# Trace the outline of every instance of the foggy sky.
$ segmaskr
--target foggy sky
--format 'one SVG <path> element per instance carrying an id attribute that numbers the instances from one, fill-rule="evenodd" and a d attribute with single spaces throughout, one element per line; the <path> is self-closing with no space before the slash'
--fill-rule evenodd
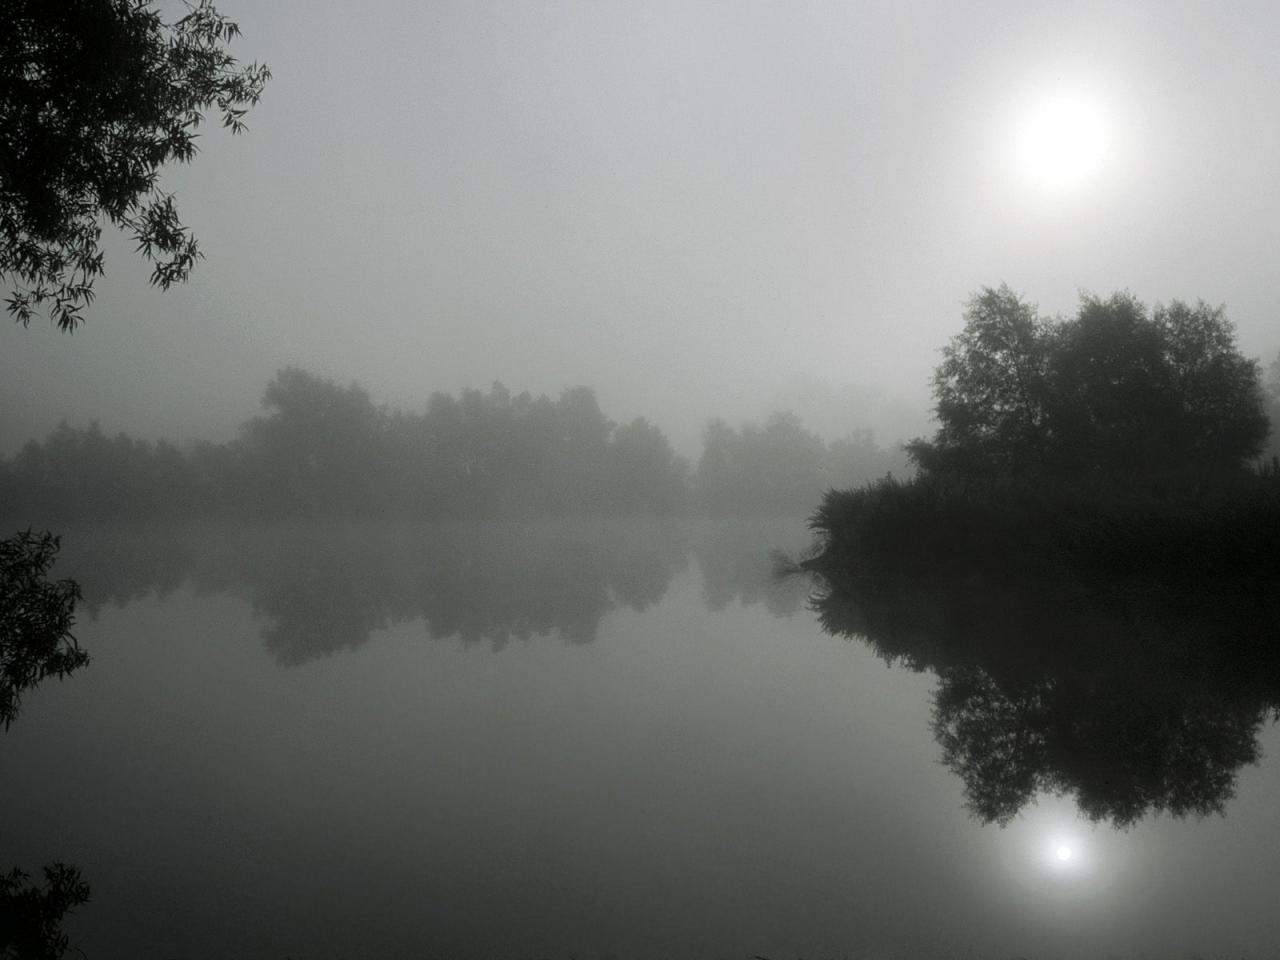
<path id="1" fill-rule="evenodd" d="M 278 367 L 292 363 L 336 379 L 361 381 L 379 401 L 419 408 L 431 392 L 503 382 L 515 392 L 592 384 L 613 419 L 647 415 L 689 453 L 708 416 L 740 420 L 789 403 L 829 435 L 866 424 L 890 441 L 927 429 L 928 378 L 972 291 L 1004 281 L 1052 314 L 1073 312 L 1079 291 L 1130 290 L 1147 302 L 1180 298 L 1226 304 L 1246 354 L 1270 360 L 1278 348 L 1280 187 L 1277 183 L 1280 13 L 1271 4 L 826 3 L 380 3 L 220 0 L 245 33 L 232 52 L 270 63 L 274 77 L 242 138 L 208 126 L 196 161 L 165 176 L 207 256 L 186 286 L 161 295 L 125 239 L 113 241 L 87 325 L 69 337 L 45 322 L 0 323 L 0 452 L 52 428 L 60 417 L 151 437 L 228 439 Z M 1103 115 L 1109 139 L 1102 169 L 1094 179 L 1057 194 L 1033 186 L 1013 163 L 1017 128 L 1033 103 L 1056 94 L 1088 97 Z"/>

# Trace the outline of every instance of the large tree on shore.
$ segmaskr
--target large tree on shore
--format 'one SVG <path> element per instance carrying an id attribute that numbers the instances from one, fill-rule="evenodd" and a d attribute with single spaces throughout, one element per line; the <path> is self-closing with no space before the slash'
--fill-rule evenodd
<path id="1" fill-rule="evenodd" d="M 169 161 L 187 162 L 195 155 L 197 130 L 206 113 L 214 110 L 233 133 L 243 130 L 243 115 L 259 98 L 270 73 L 264 65 L 240 66 L 224 47 L 240 32 L 237 25 L 220 15 L 210 0 L 189 3 L 186 16 L 167 24 L 148 0 L 6 0 L 0 7 L 0 280 L 13 287 L 6 307 L 25 326 L 37 310 L 47 306 L 52 320 L 63 330 L 73 330 L 93 297 L 93 282 L 103 271 L 103 256 L 98 246 L 104 221 L 132 233 L 140 253 L 155 264 L 151 281 L 163 288 L 184 280 L 200 255 L 196 241 L 179 221 L 173 198 L 159 188 L 159 169 Z M 43 580 L 56 539 L 45 535 L 43 552 L 31 552 L 29 536 L 1 540 L 0 595 L 17 596 Z M 42 628 L 55 629 L 60 622 L 20 605 L 0 620 L 0 659 L 17 656 L 32 645 L 27 629 L 39 620 Z M 18 671 L 8 679 L 19 690 L 33 674 Z M 80 663 L 65 660 L 52 672 L 66 674 Z M 75 596 L 66 594 L 67 625 Z"/>
<path id="2" fill-rule="evenodd" d="M 74 330 L 93 297 L 94 280 L 104 272 L 99 242 L 104 222 L 127 232 L 154 267 L 151 281 L 163 289 L 185 280 L 201 255 L 196 240 L 180 221 L 174 199 L 159 187 L 159 169 L 169 161 L 189 162 L 196 153 L 197 128 L 211 110 L 233 134 L 243 129 L 243 116 L 259 99 L 270 72 L 260 64 L 240 65 L 224 48 L 240 31 L 207 0 L 189 3 L 186 16 L 166 24 L 150 0 L 5 0 L 0 6 L 0 280 L 9 291 L 6 309 L 25 326 L 42 309 L 61 330 Z M 0 723 L 7 727 L 16 713 L 19 693 L 49 675 L 64 676 L 88 660 L 69 633 L 79 588 L 72 581 L 49 582 L 47 575 L 58 541 L 51 536 L 28 533 L 0 541 Z M 75 870 L 56 863 L 46 869 L 49 890 L 27 889 L 20 870 L 0 877 L 0 955 L 61 956 L 68 944 L 57 927 L 63 914 L 89 897 Z"/>
<path id="3" fill-rule="evenodd" d="M 1106 299 L 1085 295 L 1074 319 L 1047 320 L 1031 305 L 1004 286 L 982 291 L 968 303 L 965 328 L 946 349 L 933 381 L 939 429 L 932 440 L 915 440 L 908 448 L 913 459 L 925 472 L 978 476 L 1038 474 L 1068 476 L 1103 474 L 1137 476 L 1189 471 L 1200 473 L 1237 469 L 1260 452 L 1268 430 L 1258 363 L 1241 355 L 1223 308 L 1177 301 L 1150 311 L 1129 293 L 1118 293 Z"/>
<path id="4" fill-rule="evenodd" d="M 243 129 L 243 115 L 258 101 L 270 73 L 264 65 L 240 65 L 225 49 L 239 27 L 219 14 L 210 0 L 195 2 L 184 17 L 166 24 L 149 0 L 7 0 L 0 8 L 0 275 L 11 289 L 6 306 L 15 319 L 27 325 L 36 311 L 46 309 L 60 329 L 74 330 L 92 299 L 94 279 L 104 271 L 99 243 L 103 223 L 109 223 L 133 237 L 140 253 L 154 264 L 151 281 L 164 289 L 185 279 L 201 255 L 195 238 L 180 221 L 173 197 L 159 187 L 159 169 L 169 161 L 188 162 L 195 156 L 198 127 L 212 110 L 234 134 Z"/>

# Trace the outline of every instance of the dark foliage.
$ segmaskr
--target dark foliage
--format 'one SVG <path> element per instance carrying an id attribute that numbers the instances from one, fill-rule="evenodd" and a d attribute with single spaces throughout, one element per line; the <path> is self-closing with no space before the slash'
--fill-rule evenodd
<path id="1" fill-rule="evenodd" d="M 1266 411 L 1271 427 L 1264 453 L 1264 457 L 1272 467 L 1280 471 L 1280 354 L 1278 354 L 1268 367 L 1264 384 Z"/>
<path id="2" fill-rule="evenodd" d="M 0 274 L 16 285 L 7 301 L 9 312 L 25 325 L 44 305 L 59 328 L 73 330 L 93 297 L 93 280 L 104 271 L 99 242 L 104 221 L 129 233 L 141 254 L 153 263 L 152 282 L 164 289 L 185 279 L 201 255 L 196 240 L 181 223 L 173 197 L 159 188 L 159 169 L 169 161 L 188 162 L 195 156 L 197 131 L 207 112 L 214 111 L 234 134 L 242 131 L 245 112 L 258 101 L 270 74 L 264 65 L 240 66 L 224 48 L 240 31 L 207 0 L 200 0 L 176 23 L 165 23 L 150 0 L 7 0 L 0 11 Z"/>
<path id="3" fill-rule="evenodd" d="M 19 712 L 21 694 L 49 676 L 64 677 L 88 662 L 88 656 L 78 646 L 71 632 L 76 601 L 81 597 L 78 585 L 71 580 L 51 581 L 47 577 L 59 548 L 59 539 L 46 532 L 39 534 L 27 531 L 0 542 L 0 723 L 7 729 Z"/>
<path id="4" fill-rule="evenodd" d="M 1150 312 L 1130 294 L 1116 294 L 1106 300 L 1085 296 L 1075 318 L 1049 322 L 1006 287 L 985 290 L 969 302 L 964 331 L 952 340 L 934 377 L 935 412 L 940 425 L 932 441 L 916 440 L 908 448 L 913 459 L 925 472 L 966 477 L 1037 475 L 1062 478 L 1206 475 L 1237 471 L 1261 451 L 1269 429 L 1258 363 L 1239 355 L 1232 327 L 1221 308 L 1175 302 Z"/>
<path id="5" fill-rule="evenodd" d="M 1249 472 L 1193 486 L 1162 480 L 1121 484 L 1096 477 L 1056 483 L 1034 478 L 963 478 L 931 474 L 906 481 L 884 480 L 858 489 L 829 492 L 809 522 L 817 537 L 814 551 L 823 567 L 929 576 L 1032 571 L 1046 575 L 1107 576 L 1114 572 L 1197 580 L 1204 564 L 1248 581 L 1261 576 L 1280 547 L 1280 472 Z"/>
<path id="6" fill-rule="evenodd" d="M 823 587 L 815 602 L 823 627 L 836 634 L 864 637 L 885 658 L 938 674 L 934 724 L 945 762 L 962 778 L 970 807 L 981 819 L 1005 823 L 1040 792 L 1071 794 L 1086 815 L 1125 826 L 1152 812 L 1202 815 L 1224 809 L 1240 766 L 1258 759 L 1258 729 L 1280 709 L 1280 493 L 1280 468 L 1250 468 L 1269 429 L 1258 364 L 1241 357 L 1222 309 L 1176 303 L 1150 312 L 1132 296 L 1084 297 L 1075 319 L 1049 322 L 1005 287 L 976 295 L 933 380 L 939 431 L 908 446 L 922 475 L 828 494 L 810 522 L 818 537 L 810 559 L 792 568 L 817 573 Z"/>
<path id="7" fill-rule="evenodd" d="M 45 882 L 43 888 L 32 884 L 27 874 L 16 868 L 5 874 L 0 874 L 0 957 L 18 960 L 59 960 L 68 949 L 68 936 L 60 930 L 62 921 L 74 908 L 89 902 L 91 889 L 81 879 L 78 869 L 62 863 L 54 863 L 44 867 Z"/>
<path id="8" fill-rule="evenodd" d="M 1188 493 L 1098 484 L 1069 486 L 1009 480 L 964 481 L 934 476 L 829 495 L 811 523 L 819 535 L 817 554 L 802 566 L 818 575 L 822 586 L 814 604 L 827 631 L 866 639 L 886 659 L 939 675 L 934 722 L 944 761 L 962 778 L 970 808 L 983 820 L 1006 822 L 1041 792 L 1071 794 L 1086 815 L 1125 826 L 1152 812 L 1201 815 L 1221 811 L 1232 794 L 1239 766 L 1256 761 L 1258 729 L 1280 710 L 1280 539 L 1280 477 L 1266 472 Z"/>

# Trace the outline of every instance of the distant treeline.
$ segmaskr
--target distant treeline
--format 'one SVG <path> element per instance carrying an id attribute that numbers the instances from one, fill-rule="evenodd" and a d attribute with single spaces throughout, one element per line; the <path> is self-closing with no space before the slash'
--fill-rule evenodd
<path id="1" fill-rule="evenodd" d="M 387 409 L 356 384 L 344 386 L 294 367 L 279 371 L 263 393 L 263 414 L 243 423 L 235 440 L 225 444 L 198 443 L 188 448 L 105 433 L 95 420 L 85 429 L 63 423 L 42 441 L 30 440 L 15 457 L 0 460 L 0 510 L 20 519 L 242 516 L 255 518 L 377 516 L 427 518 L 676 512 L 759 513 L 809 510 L 823 489 L 862 483 L 905 468 L 904 455 L 878 446 L 870 430 L 827 444 L 790 413 L 775 413 L 764 425 L 709 422 L 697 466 L 676 453 L 663 431 L 642 417 L 620 425 L 605 417 L 590 387 L 568 388 L 558 399 L 511 393 L 499 383 L 484 391 L 469 389 L 456 396 L 436 392 L 422 412 Z"/>

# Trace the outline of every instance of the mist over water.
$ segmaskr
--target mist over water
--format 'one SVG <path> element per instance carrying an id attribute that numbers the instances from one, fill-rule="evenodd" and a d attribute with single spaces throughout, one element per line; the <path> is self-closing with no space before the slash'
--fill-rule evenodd
<path id="1" fill-rule="evenodd" d="M 802 518 L 677 523 L 643 520 L 387 525 L 314 523 L 69 529 L 59 572 L 79 578 L 85 591 L 80 630 L 94 660 L 79 676 L 32 691 L 4 744 L 7 781 L 23 786 L 0 797 L 6 848 L 20 862 L 70 858 L 92 878 L 93 900 L 64 925 L 90 957 L 481 956 L 990 955 L 1179 954 L 1224 943 L 1261 954 L 1280 932 L 1267 905 L 1278 866 L 1251 836 L 1267 835 L 1277 781 L 1275 730 L 1254 727 L 1261 764 L 1243 767 L 1222 818 L 1142 821 L 1126 831 L 1088 822 L 1069 800 L 1042 795 L 1003 828 L 985 826 L 966 809 L 965 782 L 941 763 L 935 716 L 940 666 L 920 672 L 886 664 L 884 647 L 827 635 L 807 607 L 815 583 L 772 575 L 770 549 L 804 552 L 809 535 Z"/>

